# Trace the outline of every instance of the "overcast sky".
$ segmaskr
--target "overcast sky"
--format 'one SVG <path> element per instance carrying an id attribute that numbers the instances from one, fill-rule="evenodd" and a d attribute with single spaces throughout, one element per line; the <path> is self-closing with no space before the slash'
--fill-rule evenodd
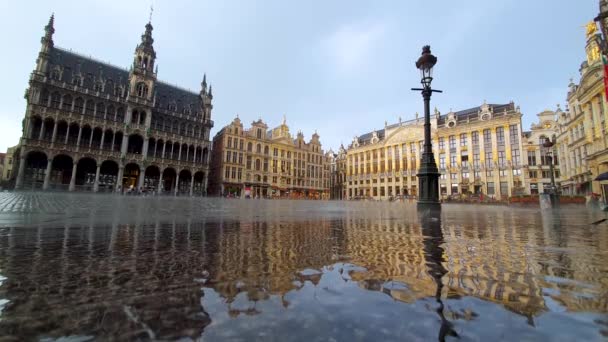
<path id="1" fill-rule="evenodd" d="M 433 95 L 432 105 L 444 113 L 479 106 L 485 99 L 489 103 L 506 103 L 513 100 L 524 113 L 523 125 L 527 130 L 539 111 L 564 103 L 570 77 L 578 79 L 580 63 L 585 59 L 585 24 L 598 14 L 598 0 L 541 0 L 381 1 L 337 0 L 333 1 L 233 0 L 155 1 L 152 22 L 160 79 L 198 92 L 205 71 L 214 91 L 213 134 L 238 114 L 246 125 L 261 117 L 271 127 L 278 125 L 285 114 L 292 133 L 302 130 L 307 140 L 316 129 L 325 149 L 336 149 L 341 143 L 348 144 L 353 137 L 398 121 L 410 119 L 423 110 L 421 95 L 409 90 L 419 85 L 419 74 L 414 65 L 424 44 L 430 44 L 438 59 L 433 85 L 445 93 Z M 18 143 L 26 105 L 23 96 L 40 47 L 40 38 L 51 13 L 55 13 L 55 45 L 126 67 L 132 62 L 133 53 L 148 20 L 151 1 L 21 1 L 0 1 L 0 27 L 3 51 L 0 55 L 0 151 Z"/>

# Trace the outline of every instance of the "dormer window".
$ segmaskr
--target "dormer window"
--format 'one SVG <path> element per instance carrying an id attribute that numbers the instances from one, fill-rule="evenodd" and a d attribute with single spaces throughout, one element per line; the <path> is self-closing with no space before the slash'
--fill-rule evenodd
<path id="1" fill-rule="evenodd" d="M 102 83 L 100 82 L 96 82 L 94 85 L 94 91 L 101 92 L 103 88 Z"/>
<path id="2" fill-rule="evenodd" d="M 168 106 L 168 110 L 172 111 L 176 111 L 177 107 L 175 103 L 169 103 Z"/>
<path id="3" fill-rule="evenodd" d="M 78 75 L 77 75 L 73 77 L 72 84 L 77 86 L 81 86 L 82 84 L 82 78 Z"/>

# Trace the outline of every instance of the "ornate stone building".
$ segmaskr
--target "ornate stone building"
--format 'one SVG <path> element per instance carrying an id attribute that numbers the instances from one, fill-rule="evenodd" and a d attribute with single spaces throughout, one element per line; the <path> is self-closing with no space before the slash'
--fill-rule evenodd
<path id="1" fill-rule="evenodd" d="M 587 25 L 586 46 L 587 60 L 583 62 L 580 68 L 580 79 L 578 84 L 571 80 L 567 96 L 568 108 L 563 112 L 557 113 L 557 149 L 562 171 L 561 178 L 561 190 L 563 194 L 577 195 L 587 195 L 591 193 L 604 193 L 608 188 L 608 181 L 593 181 L 597 176 L 608 171 L 608 141 L 606 113 L 606 96 L 604 84 L 604 73 L 600 49 L 602 44 L 600 35 L 597 31 L 595 23 L 591 22 Z"/>
<path id="2" fill-rule="evenodd" d="M 209 132 L 212 126 L 211 115 L 213 94 L 204 77 L 199 94 L 157 80 L 156 54 L 153 43 L 151 22 L 147 24 L 135 51 L 132 66 L 127 70 L 55 46 L 53 41 L 54 21 L 53 15 L 45 29 L 35 70 L 31 74 L 26 96 L 27 104 L 23 135 L 21 139 L 20 161 L 16 183 L 17 190 L 30 188 L 103 191 L 135 188 L 174 194 L 205 194 L 207 181 L 209 149 Z"/>
<path id="3" fill-rule="evenodd" d="M 546 110 L 538 114 L 538 123 L 531 125 L 531 131 L 524 132 L 523 141 L 525 155 L 523 156 L 525 165 L 524 170 L 525 183 L 527 187 L 526 193 L 534 195 L 547 192 L 550 190 L 551 181 L 550 164 L 553 160 L 554 168 L 554 175 L 556 183 L 560 176 L 559 161 L 559 155 L 554 147 L 552 150 L 543 146 L 544 143 L 547 139 L 554 140 L 557 126 L 555 119 L 556 115 L 560 115 L 561 111 L 558 106 L 557 112 Z"/>
<path id="4" fill-rule="evenodd" d="M 237 117 L 231 123 L 220 130 L 213 138 L 210 187 L 210 194 L 219 195 L 231 195 L 239 197 L 271 197 L 323 199 L 329 197 L 329 190 L 326 186 L 324 165 L 325 160 L 318 134 L 314 133 L 309 142 L 305 142 L 303 134 L 299 132 L 294 140 L 284 119 L 282 124 L 271 130 L 261 119 L 252 123 L 249 129 L 244 128 L 241 120 Z"/>
<path id="5" fill-rule="evenodd" d="M 431 120 L 434 154 L 441 173 L 440 182 L 440 192 L 442 196 L 465 194 L 481 194 L 498 199 L 504 199 L 509 196 L 524 193 L 521 130 L 521 111 L 512 103 L 493 105 L 485 103 L 481 106 L 457 112 L 452 112 L 442 115 L 436 110 Z M 417 176 L 423 141 L 423 119 L 417 116 L 415 120 L 389 125 L 385 123 L 384 129 L 371 132 L 354 138 L 347 151 L 346 185 L 348 199 L 360 196 L 378 199 L 388 199 L 393 196 L 404 195 L 417 196 Z"/>
<path id="6" fill-rule="evenodd" d="M 330 199 L 341 200 L 346 198 L 346 188 L 345 184 L 346 180 L 346 158 L 347 154 L 346 150 L 342 144 L 337 153 L 333 153 L 330 157 Z"/>

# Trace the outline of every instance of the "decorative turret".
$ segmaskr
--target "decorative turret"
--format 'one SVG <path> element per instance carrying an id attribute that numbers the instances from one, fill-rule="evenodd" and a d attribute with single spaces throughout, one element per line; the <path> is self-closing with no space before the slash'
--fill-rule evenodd
<path id="1" fill-rule="evenodd" d="M 41 47 L 37 61 L 36 72 L 40 74 L 47 74 L 48 64 L 50 57 L 51 52 L 54 46 L 53 35 L 55 31 L 54 26 L 54 14 L 52 14 L 47 25 L 45 27 L 45 35 L 41 39 Z"/>
<path id="2" fill-rule="evenodd" d="M 152 72 L 154 69 L 154 65 L 156 54 L 153 45 L 154 40 L 152 37 L 152 33 L 153 27 L 149 21 L 145 27 L 145 33 L 141 36 L 141 40 L 140 44 L 136 47 L 135 54 L 134 64 L 133 65 L 135 69 L 140 68 L 147 71 Z"/>
<path id="3" fill-rule="evenodd" d="M 138 45 L 135 50 L 134 62 L 130 70 L 129 81 L 129 96 L 132 96 L 152 101 L 155 93 L 154 88 L 157 75 L 154 71 L 154 66 L 156 55 L 153 46 L 152 32 L 153 28 L 150 21 L 145 25 L 145 32 L 141 37 L 141 41 Z"/>
<path id="4" fill-rule="evenodd" d="M 201 110 L 203 114 L 202 118 L 204 122 L 205 121 L 210 119 L 211 109 L 213 108 L 212 103 L 213 96 L 212 92 L 212 88 L 210 85 L 208 90 L 207 85 L 206 74 L 204 74 L 203 79 L 201 83 L 201 89 L 199 93 L 199 96 L 201 100 Z"/>

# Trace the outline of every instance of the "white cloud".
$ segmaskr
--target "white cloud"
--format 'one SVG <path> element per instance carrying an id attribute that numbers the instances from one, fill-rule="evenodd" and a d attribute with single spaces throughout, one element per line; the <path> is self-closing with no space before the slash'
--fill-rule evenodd
<path id="1" fill-rule="evenodd" d="M 380 24 L 376 24 L 365 27 L 343 26 L 322 41 L 323 49 L 334 65 L 340 72 L 347 73 L 356 69 L 364 65 L 377 42 L 381 39 L 385 32 L 385 26 Z"/>

